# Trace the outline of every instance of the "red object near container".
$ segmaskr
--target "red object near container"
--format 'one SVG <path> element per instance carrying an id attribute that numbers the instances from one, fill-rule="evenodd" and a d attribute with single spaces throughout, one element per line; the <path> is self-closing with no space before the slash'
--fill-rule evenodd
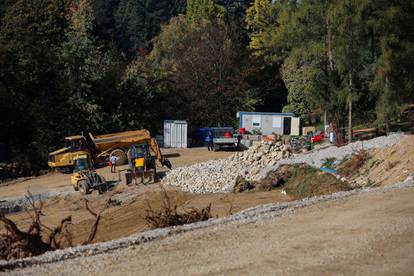
<path id="1" fill-rule="evenodd" d="M 262 141 L 269 142 L 276 142 L 276 136 L 274 135 L 262 135 Z"/>
<path id="2" fill-rule="evenodd" d="M 231 133 L 230 132 L 226 132 L 225 134 L 225 138 L 231 138 Z"/>
<path id="3" fill-rule="evenodd" d="M 311 142 L 315 143 L 316 142 L 321 142 L 323 140 L 324 136 L 324 132 L 318 132 L 320 131 L 316 132 L 312 138 L 311 137 Z"/>
<path id="4" fill-rule="evenodd" d="M 240 128 L 240 134 L 243 135 L 245 134 L 246 130 L 245 128 Z"/>

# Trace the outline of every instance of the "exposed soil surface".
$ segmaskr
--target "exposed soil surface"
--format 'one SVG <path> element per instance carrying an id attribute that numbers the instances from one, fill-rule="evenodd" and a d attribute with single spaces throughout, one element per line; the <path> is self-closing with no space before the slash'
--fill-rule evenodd
<path id="1" fill-rule="evenodd" d="M 371 150 L 368 153 L 368 159 L 362 168 L 355 172 L 352 170 L 352 179 L 362 186 L 382 186 L 397 183 L 405 180 L 410 175 L 414 175 L 414 135 L 408 135 L 398 143 L 388 148 Z M 342 166 L 347 166 L 346 161 Z"/>
<path id="2" fill-rule="evenodd" d="M 369 195 L 360 195 L 350 199 L 321 204 L 300 211 L 294 215 L 252 224 L 219 226 L 184 234 L 148 245 L 118 250 L 110 254 L 83 259 L 75 270 L 71 270 L 74 260 L 43 266 L 32 271 L 40 274 L 49 273 L 46 268 L 50 266 L 52 275 L 61 269 L 64 274 L 81 273 L 102 274 L 102 272 L 141 274 L 190 274 L 207 273 L 236 274 L 249 272 L 294 274 L 308 272 L 312 274 L 329 273 L 337 271 L 352 273 L 380 272 L 386 274 L 393 272 L 405 274 L 414 273 L 407 264 L 414 262 L 414 245 L 411 239 L 414 227 L 414 192 L 412 188 Z M 45 176 L 14 182 L 0 186 L 1 199 L 22 197 L 29 188 L 33 194 L 48 193 L 57 193 L 44 201 L 42 222 L 49 226 L 56 226 L 64 216 L 72 215 L 73 242 L 76 246 L 86 240 L 95 219 L 84 208 L 84 197 L 88 199 L 90 207 L 96 211 L 102 210 L 109 199 L 114 203 L 103 212 L 94 243 L 108 241 L 138 233 L 150 229 L 145 220 L 148 208 L 159 209 L 162 204 L 162 191 L 159 183 L 147 185 L 129 186 L 121 183 L 102 195 L 95 193 L 85 196 L 72 190 L 69 175 L 53 173 Z M 212 204 L 211 214 L 215 217 L 221 217 L 263 204 L 290 201 L 304 196 L 281 192 L 291 186 L 309 196 L 348 189 L 335 188 L 340 181 L 333 176 L 312 169 L 312 173 L 297 171 L 292 183 L 267 191 L 258 189 L 241 193 L 213 194 L 195 194 L 183 192 L 172 186 L 165 186 L 171 200 L 181 209 L 202 208 Z M 382 186 L 399 182 L 414 174 L 414 136 L 407 136 L 399 144 L 383 149 L 370 151 L 368 161 L 352 178 L 362 178 L 365 187 L 372 183 Z M 204 148 L 191 149 L 175 149 L 163 150 L 174 166 L 178 167 L 229 156 L 233 152 L 209 152 Z M 24 212 L 8 215 L 19 227 L 26 229 L 29 225 L 29 216 Z M 118 174 L 112 174 L 107 167 L 97 170 L 109 181 L 118 179 Z M 315 186 L 326 192 L 315 192 L 306 190 Z M 91 264 L 96 258 L 102 266 Z M 112 262 L 111 257 L 122 261 Z M 318 185 L 322 180 L 326 186 Z M 0 232 L 5 231 L 0 224 Z"/>
<path id="3" fill-rule="evenodd" d="M 71 215 L 73 223 L 70 227 L 74 234 L 73 241 L 76 246 L 86 240 L 94 219 L 85 208 L 83 200 L 84 196 L 73 190 L 70 184 L 70 174 L 52 173 L 51 174 L 25 180 L 15 181 L 0 186 L 0 199 L 23 197 L 28 189 L 34 194 L 57 192 L 57 196 L 52 197 L 44 201 L 42 222 L 47 226 L 57 226 L 62 218 Z M 103 214 L 94 242 L 106 241 L 125 236 L 148 229 L 145 219 L 148 201 L 153 209 L 160 208 L 161 200 L 159 184 L 142 185 L 129 187 L 121 182 L 111 191 L 103 195 L 99 195 L 95 193 L 86 196 L 92 209 L 96 211 L 102 210 L 108 199 L 121 194 L 124 198 L 130 196 L 125 203 L 119 206 L 110 206 Z M 207 206 L 211 201 L 212 205 L 212 215 L 217 216 L 222 216 L 250 207 L 271 202 L 289 200 L 289 197 L 282 195 L 279 190 L 271 193 L 244 195 L 218 195 L 198 196 L 182 192 L 170 187 L 166 187 L 175 203 L 181 206 L 200 208 Z M 204 148 L 194 148 L 190 149 L 163 149 L 163 153 L 169 158 L 174 168 L 208 160 L 228 157 L 233 152 L 211 152 Z M 26 229 L 30 223 L 30 218 L 24 211 L 16 214 L 8 215 L 8 217 L 15 221 L 19 227 Z M 96 170 L 108 180 L 118 180 L 118 174 L 111 174 L 109 167 Z M 4 230 L 0 223 L 0 232 Z M 117 169 L 127 168 L 122 166 Z M 160 168 L 161 172 L 166 169 Z"/>
<path id="4" fill-rule="evenodd" d="M 126 275 L 163 275 L 167 274 L 184 275 L 216 274 L 227 275 L 254 274 L 267 274 L 296 275 L 300 274 L 319 275 L 343 274 L 348 275 L 414 275 L 414 269 L 414 199 L 414 188 L 408 188 L 375 193 L 368 193 L 344 199 L 320 203 L 311 207 L 299 210 L 292 214 L 247 224 L 230 224 L 193 231 L 137 246 L 120 249 L 110 253 L 88 257 L 78 258 L 40 266 L 31 267 L 7 273 L 18 275 L 26 274 L 35 275 Z"/>
<path id="5" fill-rule="evenodd" d="M 23 196 L 29 188 L 33 194 L 56 191 L 56 192 L 63 191 L 74 191 L 70 185 L 70 174 L 62 174 L 57 172 L 33 178 L 27 178 L 18 180 L 14 180 L 8 183 L 2 183 L 0 187 L 0 200 L 10 198 L 15 198 Z M 192 148 L 188 149 L 162 149 L 163 154 L 171 161 L 173 168 L 192 164 L 208 160 L 224 158 L 234 153 L 229 151 L 223 151 L 215 152 L 209 151 L 205 148 Z M 97 170 L 99 174 L 103 175 L 108 180 L 117 180 L 119 175 L 110 173 L 110 167 L 105 167 Z M 165 171 L 165 168 L 159 168 L 160 172 Z M 126 168 L 128 166 L 120 166 L 118 169 Z"/>
<path id="6" fill-rule="evenodd" d="M 405 138 L 399 143 L 389 148 L 373 151 L 373 152 L 369 161 L 364 168 L 367 174 L 367 177 L 375 183 L 382 185 L 393 184 L 405 180 L 408 175 L 414 174 L 414 135 L 410 135 Z"/>
<path id="7" fill-rule="evenodd" d="M 157 209 L 161 207 L 161 198 L 162 194 L 159 187 L 141 187 L 129 187 L 124 189 L 132 191 L 130 192 L 136 194 L 135 199 L 120 206 L 111 206 L 103 213 L 96 237 L 94 242 L 106 241 L 130 235 L 134 233 L 150 229 L 145 222 L 146 211 L 149 203 L 153 209 Z M 290 197 L 282 194 L 280 189 L 269 192 L 263 192 L 236 194 L 215 194 L 199 195 L 168 189 L 169 196 L 174 203 L 185 208 L 203 208 L 212 203 L 212 216 L 223 216 L 240 211 L 247 208 L 268 203 L 279 202 L 290 200 Z M 61 219 L 66 216 L 72 215 L 73 224 L 71 228 L 74 234 L 74 244 L 81 244 L 87 237 L 94 219 L 85 209 L 83 200 L 81 195 L 76 194 L 62 198 L 53 198 L 45 201 L 42 222 L 48 225 L 58 225 Z M 98 211 L 102 209 L 111 193 L 116 195 L 117 191 L 113 191 L 103 196 L 93 195 L 88 197 L 92 209 Z M 11 219 L 16 222 L 19 227 L 27 228 L 29 219 L 27 213 L 21 212 L 21 213 L 7 216 Z"/>

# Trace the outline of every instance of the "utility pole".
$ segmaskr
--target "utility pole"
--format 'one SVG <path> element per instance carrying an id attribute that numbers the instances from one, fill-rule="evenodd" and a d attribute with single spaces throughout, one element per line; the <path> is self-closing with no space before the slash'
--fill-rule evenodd
<path id="1" fill-rule="evenodd" d="M 352 141 L 352 102 L 350 98 L 348 101 L 348 111 L 349 109 L 348 118 L 348 143 L 351 143 Z"/>
<path id="2" fill-rule="evenodd" d="M 348 143 L 351 143 L 352 141 L 352 94 L 351 96 L 353 85 L 353 78 L 352 73 L 350 73 L 349 86 L 350 89 L 348 97 Z"/>

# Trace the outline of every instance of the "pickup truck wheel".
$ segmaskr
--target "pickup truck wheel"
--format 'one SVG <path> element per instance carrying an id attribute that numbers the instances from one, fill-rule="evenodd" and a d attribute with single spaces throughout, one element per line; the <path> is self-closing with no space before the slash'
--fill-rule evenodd
<path id="1" fill-rule="evenodd" d="M 78 183 L 78 189 L 82 194 L 86 194 L 85 195 L 90 193 L 89 185 L 88 184 L 86 180 L 80 180 Z"/>
<path id="2" fill-rule="evenodd" d="M 127 160 L 127 158 L 126 154 L 123 150 L 119 149 L 116 149 L 111 152 L 110 156 L 116 156 L 118 159 L 116 163 L 117 166 L 125 164 Z"/>

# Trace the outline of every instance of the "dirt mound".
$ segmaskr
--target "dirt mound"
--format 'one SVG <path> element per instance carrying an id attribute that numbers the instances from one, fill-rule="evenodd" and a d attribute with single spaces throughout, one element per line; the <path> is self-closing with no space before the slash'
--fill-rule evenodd
<path id="1" fill-rule="evenodd" d="M 297 165 L 290 169 L 291 176 L 284 180 L 286 181 L 284 188 L 287 194 L 295 198 L 295 199 L 299 199 L 321 195 L 325 195 L 330 194 L 341 191 L 347 191 L 352 189 L 347 182 L 342 181 L 338 179 L 333 175 L 329 173 L 323 172 L 312 167 L 304 165 Z"/>
<path id="2" fill-rule="evenodd" d="M 414 135 L 406 136 L 406 137 L 397 144 L 387 148 L 374 150 L 370 151 L 368 160 L 362 168 L 354 172 L 353 182 L 354 181 L 361 186 L 384 185 L 394 184 L 405 180 L 409 176 L 414 174 Z"/>
<path id="3" fill-rule="evenodd" d="M 345 181 L 341 181 L 335 176 L 329 173 L 323 172 L 308 165 L 302 164 L 297 165 L 284 165 L 273 171 L 268 174 L 267 177 L 259 181 L 250 181 L 240 178 L 237 181 L 235 191 L 237 192 L 254 191 L 269 191 L 273 189 L 281 187 L 287 194 L 293 198 L 298 199 L 320 195 L 325 195 L 340 191 L 346 191 L 352 189 Z"/>

